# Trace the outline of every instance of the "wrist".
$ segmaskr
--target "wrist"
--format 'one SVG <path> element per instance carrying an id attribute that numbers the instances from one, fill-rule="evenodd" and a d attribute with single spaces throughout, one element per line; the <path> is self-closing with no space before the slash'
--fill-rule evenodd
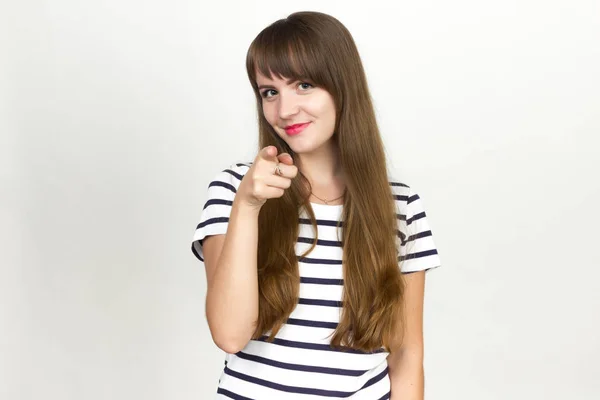
<path id="1" fill-rule="evenodd" d="M 232 215 L 235 211 L 236 214 L 241 215 L 252 217 L 257 216 L 260 212 L 262 205 L 256 205 L 250 204 L 240 198 L 235 197 L 232 205 Z"/>

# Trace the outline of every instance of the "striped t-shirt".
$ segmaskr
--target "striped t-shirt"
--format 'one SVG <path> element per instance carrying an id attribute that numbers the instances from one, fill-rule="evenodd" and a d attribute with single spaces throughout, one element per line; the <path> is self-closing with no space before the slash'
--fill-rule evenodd
<path id="1" fill-rule="evenodd" d="M 274 342 L 267 342 L 263 338 L 251 341 L 237 354 L 226 354 L 224 367 L 217 389 L 216 399 L 235 399 L 276 400 L 297 399 L 308 400 L 341 398 L 368 400 L 390 399 L 390 385 L 386 353 L 383 349 L 370 353 L 355 350 L 347 351 L 333 350 L 328 344 L 340 318 L 343 283 L 341 231 L 336 225 L 342 214 L 342 205 L 326 205 L 311 203 L 317 221 L 318 231 L 318 243 L 309 255 L 298 259 L 300 278 L 299 298 L 296 307 L 275 337 Z M 407 185 L 392 181 L 390 185 L 396 200 L 398 225 L 398 244 L 403 273 L 427 270 L 440 266 L 440 261 L 420 198 Z M 207 198 L 193 238 L 192 249 L 197 258 L 203 261 L 202 239 L 210 235 L 225 234 L 235 193 L 251 163 L 237 163 L 219 173 L 209 185 Z M 315 235 L 306 212 L 303 208 L 299 214 L 299 233 L 295 253 L 299 256 L 310 247 Z"/>

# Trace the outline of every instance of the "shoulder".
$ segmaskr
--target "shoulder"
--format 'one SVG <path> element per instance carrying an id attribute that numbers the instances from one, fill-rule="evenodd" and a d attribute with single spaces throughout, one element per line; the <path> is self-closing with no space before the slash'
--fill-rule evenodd
<path id="1" fill-rule="evenodd" d="M 412 190 L 412 189 L 407 183 L 396 178 L 390 175 L 389 180 L 389 184 L 394 198 L 397 206 L 400 210 L 403 210 L 418 197 Z"/>
<path id="2" fill-rule="evenodd" d="M 218 175 L 225 176 L 232 176 L 237 179 L 241 180 L 245 174 L 250 168 L 253 162 L 237 162 L 226 166 L 224 166 Z"/>
<path id="3" fill-rule="evenodd" d="M 210 187 L 219 186 L 228 187 L 235 192 L 244 176 L 250 168 L 253 162 L 237 162 L 232 164 L 222 167 L 222 169 L 215 174 L 213 178 L 209 184 L 209 189 Z"/>
<path id="4" fill-rule="evenodd" d="M 210 201 L 222 203 L 224 204 L 232 201 L 239 187 L 244 176 L 250 168 L 252 163 L 250 162 L 237 162 L 229 165 L 225 165 L 219 170 L 213 174 L 208 186 L 208 196 Z"/>

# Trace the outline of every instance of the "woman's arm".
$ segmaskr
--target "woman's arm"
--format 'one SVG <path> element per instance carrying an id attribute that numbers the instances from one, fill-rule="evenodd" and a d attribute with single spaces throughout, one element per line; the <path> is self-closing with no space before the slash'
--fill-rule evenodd
<path id="1" fill-rule="evenodd" d="M 424 400 L 423 339 L 423 311 L 425 276 L 425 271 L 420 271 L 403 275 L 406 283 L 405 300 L 405 307 L 406 325 L 398 328 L 404 330 L 404 339 L 400 347 L 391 351 L 388 357 L 389 373 L 391 384 L 391 400 Z"/>
<path id="2" fill-rule="evenodd" d="M 226 235 L 205 238 L 204 248 L 207 279 L 206 315 L 211 334 L 216 345 L 224 351 L 232 354 L 239 351 L 247 344 L 255 330 L 258 311 L 257 245 L 258 241 L 258 210 L 244 206 L 236 197 L 233 203 Z"/>
<path id="3" fill-rule="evenodd" d="M 281 197 L 290 186 L 292 179 L 297 175 L 298 170 L 289 154 L 285 153 L 278 155 L 276 146 L 267 146 L 261 150 L 240 183 L 232 203 L 226 234 L 205 239 L 204 248 L 207 279 L 206 314 L 212 337 L 217 346 L 228 353 L 236 353 L 244 348 L 255 332 L 259 308 L 257 261 L 258 247 L 258 217 L 262 206 L 268 199 Z M 272 172 L 276 165 L 278 174 Z"/>

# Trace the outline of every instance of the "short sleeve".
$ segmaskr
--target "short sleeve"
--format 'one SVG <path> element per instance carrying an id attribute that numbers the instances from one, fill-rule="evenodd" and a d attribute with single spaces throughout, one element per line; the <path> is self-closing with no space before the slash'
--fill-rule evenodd
<path id="1" fill-rule="evenodd" d="M 400 214 L 398 215 L 399 229 L 398 235 L 400 244 L 399 249 L 399 256 L 398 260 L 402 273 L 408 273 L 420 271 L 427 271 L 441 266 L 441 261 L 434 240 L 424 207 L 423 201 L 418 194 L 414 193 L 410 187 L 404 186 L 403 191 L 405 195 L 395 196 L 400 202 Z"/>
<path id="2" fill-rule="evenodd" d="M 200 261 L 204 262 L 203 247 L 203 241 L 207 236 L 223 234 L 227 233 L 227 228 L 234 198 L 243 176 L 249 168 L 249 164 L 235 164 L 217 174 L 208 186 L 205 202 L 200 217 L 200 221 L 196 228 L 193 237 L 191 249 L 193 253 Z"/>

